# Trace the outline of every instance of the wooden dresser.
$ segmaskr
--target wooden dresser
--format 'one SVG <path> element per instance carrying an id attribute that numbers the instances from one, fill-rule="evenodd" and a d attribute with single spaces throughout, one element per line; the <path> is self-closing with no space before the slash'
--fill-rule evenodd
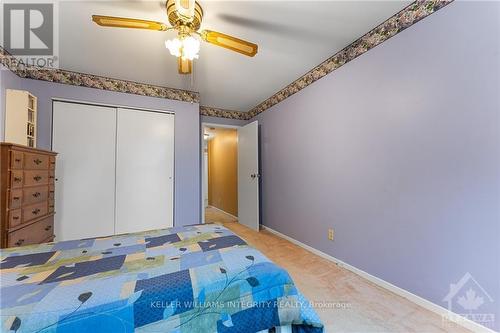
<path id="1" fill-rule="evenodd" d="M 7 143 L 1 143 L 0 166 L 0 244 L 1 248 L 20 246 L 49 242 L 54 239 L 54 228 L 55 166 L 56 153 L 49 151 L 31 148 L 19 145 Z"/>

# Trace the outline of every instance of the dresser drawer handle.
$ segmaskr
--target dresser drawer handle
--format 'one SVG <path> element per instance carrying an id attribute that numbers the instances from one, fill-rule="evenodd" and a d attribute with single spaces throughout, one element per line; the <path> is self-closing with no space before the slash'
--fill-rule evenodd
<path id="1" fill-rule="evenodd" d="M 45 231 L 48 231 L 53 227 L 49 225 L 49 227 L 48 225 L 45 229 Z"/>
<path id="2" fill-rule="evenodd" d="M 18 246 L 19 246 L 24 243 L 25 240 L 24 239 L 20 239 L 14 244 Z"/>
<path id="3" fill-rule="evenodd" d="M 42 194 L 40 192 L 36 192 L 32 194 L 34 198 L 35 197 L 36 198 L 40 196 Z"/>
<path id="4" fill-rule="evenodd" d="M 19 218 L 19 216 L 13 216 L 13 220 L 18 220 Z"/>
<path id="5" fill-rule="evenodd" d="M 13 196 L 13 201 L 21 200 L 20 199 L 20 197 L 16 196 L 14 198 Z"/>
<path id="6" fill-rule="evenodd" d="M 37 209 L 32 210 L 32 214 L 35 215 L 39 214 L 40 210 L 41 209 L 35 208 Z"/>
<path id="7" fill-rule="evenodd" d="M 21 162 L 21 159 L 20 158 L 16 158 L 15 161 L 16 162 Z"/>
<path id="8" fill-rule="evenodd" d="M 43 162 L 41 161 L 43 160 L 41 160 L 37 158 L 38 159 L 33 160 L 34 163 L 38 165 Z"/>
<path id="9" fill-rule="evenodd" d="M 36 181 L 38 181 L 42 179 L 42 177 L 38 175 L 36 176 L 35 176 L 32 178 Z"/>
<path id="10" fill-rule="evenodd" d="M 20 177 L 14 177 L 14 182 L 21 182 L 22 180 L 22 178 Z"/>

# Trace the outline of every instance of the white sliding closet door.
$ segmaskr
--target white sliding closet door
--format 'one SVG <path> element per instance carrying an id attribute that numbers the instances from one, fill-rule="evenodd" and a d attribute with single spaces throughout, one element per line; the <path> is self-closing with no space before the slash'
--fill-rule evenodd
<path id="1" fill-rule="evenodd" d="M 53 102 L 53 136 L 52 147 L 54 151 L 58 152 L 56 171 L 56 200 L 55 233 L 57 241 L 110 235 L 114 234 L 115 184 L 115 171 L 116 109 L 112 108 L 72 103 Z"/>
<path id="2" fill-rule="evenodd" d="M 118 109 L 117 116 L 116 183 L 116 223 L 115 230 L 117 234 L 169 227 L 173 227 L 173 193 L 174 159 L 174 115 L 165 113 L 143 111 L 127 109 Z"/>

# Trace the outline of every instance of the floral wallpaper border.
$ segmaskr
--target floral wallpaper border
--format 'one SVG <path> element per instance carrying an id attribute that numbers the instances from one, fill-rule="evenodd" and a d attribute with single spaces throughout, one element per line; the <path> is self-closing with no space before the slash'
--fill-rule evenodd
<path id="1" fill-rule="evenodd" d="M 32 79 L 92 88 L 133 94 L 145 96 L 163 98 L 188 102 L 199 103 L 199 93 L 185 90 L 164 87 L 124 80 L 109 78 L 95 75 L 69 71 L 60 69 L 44 69 L 22 63 L 0 46 L 0 63 L 22 78 Z"/>
<path id="2" fill-rule="evenodd" d="M 354 59 L 380 44 L 424 18 L 444 7 L 454 0 L 417 0 L 387 20 L 323 62 L 298 79 L 276 93 L 249 111 L 249 119 L 254 117 L 287 98 Z"/>
<path id="3" fill-rule="evenodd" d="M 249 120 L 337 69 L 426 17 L 446 6 L 455 0 L 417 0 L 331 57 L 247 112 L 228 110 L 206 106 L 200 106 L 200 115 L 241 120 Z M 198 92 L 189 91 L 140 83 L 69 71 L 58 69 L 48 70 L 22 64 L 0 46 L 0 63 L 22 78 L 26 78 L 120 92 L 190 102 L 199 103 L 200 97 Z"/>
<path id="4" fill-rule="evenodd" d="M 234 119 L 239 120 L 247 120 L 251 119 L 248 112 L 244 112 L 231 110 L 222 109 L 213 107 L 204 106 L 200 106 L 200 115 L 205 116 Z"/>

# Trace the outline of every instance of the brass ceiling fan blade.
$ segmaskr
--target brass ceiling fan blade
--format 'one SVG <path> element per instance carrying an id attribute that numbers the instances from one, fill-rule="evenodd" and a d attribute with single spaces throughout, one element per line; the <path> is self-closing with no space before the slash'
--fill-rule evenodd
<path id="1" fill-rule="evenodd" d="M 257 53 L 258 49 L 258 45 L 235 37 L 221 33 L 209 30 L 203 30 L 201 33 L 202 39 L 209 43 L 225 48 L 229 49 L 236 52 L 252 57 Z"/>
<path id="2" fill-rule="evenodd" d="M 168 26 L 164 23 L 146 20 L 127 18 L 107 16 L 96 15 L 92 15 L 92 20 L 97 24 L 101 26 L 110 27 L 128 28 L 143 29 L 162 31 L 168 30 Z"/>
<path id="3" fill-rule="evenodd" d="M 178 57 L 178 70 L 179 74 L 191 74 L 192 72 L 192 60 L 186 59 L 188 58 Z"/>

